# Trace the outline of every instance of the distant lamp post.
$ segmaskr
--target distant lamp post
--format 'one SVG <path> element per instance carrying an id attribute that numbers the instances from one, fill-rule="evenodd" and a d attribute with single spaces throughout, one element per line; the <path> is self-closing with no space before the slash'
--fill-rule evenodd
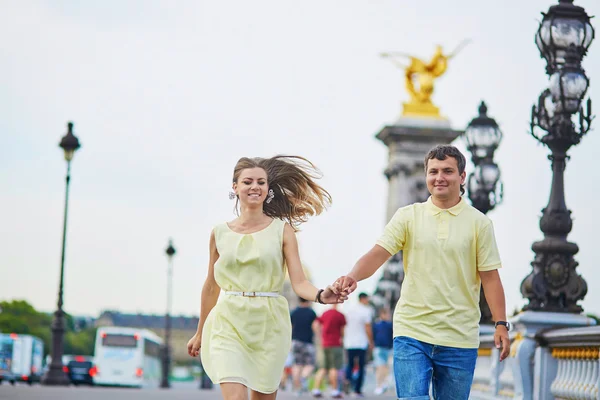
<path id="1" fill-rule="evenodd" d="M 65 319 L 63 308 L 63 291 L 66 238 L 68 207 L 71 159 L 72 160 L 76 150 L 80 148 L 79 140 L 73 134 L 73 122 L 67 124 L 68 130 L 67 134 L 61 139 L 59 146 L 64 150 L 64 156 L 67 163 L 66 188 L 63 227 L 62 250 L 57 310 L 55 311 L 51 329 L 52 333 L 51 363 L 49 368 L 42 379 L 42 384 L 47 385 L 69 385 L 70 382 L 63 370 L 62 360 L 64 345 Z"/>
<path id="2" fill-rule="evenodd" d="M 590 83 L 581 64 L 594 37 L 594 30 L 590 23 L 590 18 L 582 7 L 573 5 L 573 0 L 560 0 L 558 5 L 554 5 L 544 15 L 536 36 L 536 43 L 542 57 L 546 62 L 546 72 L 549 76 L 549 88 L 543 91 L 539 97 L 537 105 L 533 106 L 530 127 L 532 136 L 551 150 L 552 181 L 548 205 L 542 211 L 540 226 L 545 238 L 533 244 L 532 249 L 535 253 L 532 272 L 521 282 L 521 294 L 530 301 L 523 310 L 578 313 L 584 310 L 576 303 L 584 298 L 587 292 L 587 283 L 575 270 L 578 264 L 573 257 L 579 250 L 577 244 L 567 241 L 567 236 L 572 228 L 571 212 L 566 206 L 564 191 L 564 171 L 570 147 L 578 144 L 589 130 L 593 117 L 591 113 L 591 100 L 587 99 L 585 112 L 581 104 Z M 538 136 L 536 127 L 546 132 L 543 136 Z M 577 120 L 577 127 L 573 120 Z"/>
<path id="3" fill-rule="evenodd" d="M 469 176 L 467 183 L 468 194 L 474 206 L 484 214 L 491 210 L 502 201 L 503 187 L 500 177 L 500 172 L 499 168 L 493 159 L 494 153 L 502 139 L 502 133 L 495 120 L 487 115 L 487 105 L 482 101 L 479 107 L 479 115 L 470 122 L 465 131 L 464 136 L 467 143 L 467 149 L 471 153 L 473 162 L 475 169 Z"/>
<path id="4" fill-rule="evenodd" d="M 165 337 L 162 358 L 163 365 L 162 370 L 161 388 L 170 388 L 169 376 L 171 360 L 170 347 L 171 323 L 170 312 L 171 314 L 172 290 L 172 283 L 173 257 L 176 252 L 175 248 L 173 247 L 172 240 L 169 240 L 169 244 L 165 252 L 168 257 L 167 298 L 167 308 L 165 318 Z"/>
<path id="5" fill-rule="evenodd" d="M 496 121 L 488 116 L 486 103 L 482 101 L 479 107 L 479 115 L 470 122 L 465 131 L 464 136 L 467 143 L 467 149 L 471 153 L 475 171 L 470 173 L 467 182 L 468 195 L 474 207 L 485 214 L 503 201 L 503 186 L 500 176 L 500 170 L 493 158 L 495 150 L 497 149 L 502 138 L 502 133 Z M 482 286 L 480 294 L 480 307 L 481 315 L 480 324 L 493 325 L 492 315 L 486 300 Z"/>

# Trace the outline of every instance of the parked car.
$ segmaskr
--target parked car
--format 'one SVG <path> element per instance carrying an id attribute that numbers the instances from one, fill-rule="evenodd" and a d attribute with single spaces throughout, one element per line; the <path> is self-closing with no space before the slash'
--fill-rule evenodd
<path id="1" fill-rule="evenodd" d="M 81 384 L 92 385 L 94 384 L 94 377 L 97 373 L 97 369 L 93 361 L 93 357 L 87 356 L 76 356 L 66 363 L 63 368 L 70 380 L 72 384 L 77 385 Z"/>

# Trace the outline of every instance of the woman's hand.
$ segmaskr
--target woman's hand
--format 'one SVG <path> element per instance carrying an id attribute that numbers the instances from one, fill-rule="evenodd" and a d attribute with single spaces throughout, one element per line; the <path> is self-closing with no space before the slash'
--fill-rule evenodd
<path id="1" fill-rule="evenodd" d="M 188 342 L 187 346 L 188 352 L 189 355 L 193 357 L 197 357 L 199 354 L 201 346 L 201 333 L 197 332 Z"/>
<path id="2" fill-rule="evenodd" d="M 328 304 L 335 304 L 342 303 L 349 298 L 346 292 L 341 292 L 337 290 L 334 286 L 328 285 L 321 294 L 320 299 L 323 303 Z"/>

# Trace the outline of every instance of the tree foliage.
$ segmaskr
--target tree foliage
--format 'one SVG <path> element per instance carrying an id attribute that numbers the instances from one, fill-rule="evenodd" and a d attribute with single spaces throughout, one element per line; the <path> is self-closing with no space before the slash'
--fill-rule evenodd
<path id="1" fill-rule="evenodd" d="M 45 354 L 50 353 L 52 336 L 51 329 L 53 315 L 39 312 L 34 307 L 24 300 L 0 301 L 0 332 L 7 333 L 28 334 L 38 337 L 43 340 Z M 72 316 L 65 314 L 65 319 L 64 354 L 92 355 L 94 350 L 94 344 L 96 329 L 92 327 L 85 328 L 81 330 L 76 329 L 76 325 Z"/>

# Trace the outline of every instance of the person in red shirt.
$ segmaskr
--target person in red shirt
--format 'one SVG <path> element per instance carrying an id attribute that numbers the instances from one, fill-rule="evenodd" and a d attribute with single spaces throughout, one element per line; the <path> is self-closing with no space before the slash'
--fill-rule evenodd
<path id="1" fill-rule="evenodd" d="M 346 321 L 345 317 L 341 312 L 337 310 L 337 304 L 333 304 L 331 308 L 324 312 L 316 321 L 320 325 L 321 343 L 323 354 L 323 362 L 315 377 L 314 388 L 312 393 L 314 397 L 322 397 L 320 389 L 323 378 L 328 374 L 332 398 L 341 398 L 342 394 L 338 387 L 338 371 L 343 368 L 344 354 L 342 343 Z"/>

